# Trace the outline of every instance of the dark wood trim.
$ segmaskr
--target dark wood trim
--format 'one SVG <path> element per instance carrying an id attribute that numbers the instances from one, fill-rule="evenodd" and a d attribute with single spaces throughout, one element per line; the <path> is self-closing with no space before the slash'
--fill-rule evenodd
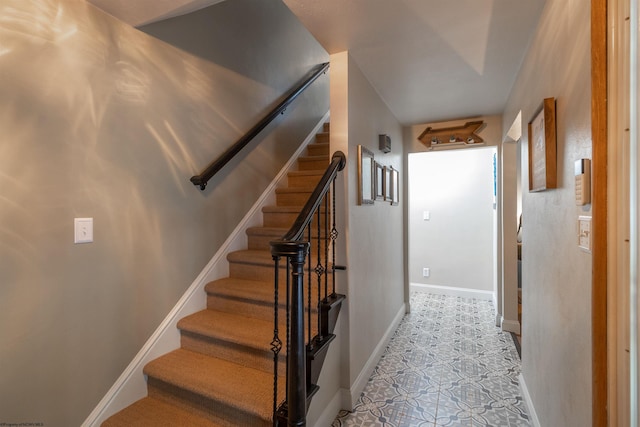
<path id="1" fill-rule="evenodd" d="M 592 140 L 593 194 L 592 209 L 593 221 L 592 239 L 593 246 L 592 277 L 592 426 L 597 427 L 608 426 L 607 327 L 607 156 L 608 152 L 607 139 L 607 0 L 591 0 L 591 46 L 592 114 Z"/>

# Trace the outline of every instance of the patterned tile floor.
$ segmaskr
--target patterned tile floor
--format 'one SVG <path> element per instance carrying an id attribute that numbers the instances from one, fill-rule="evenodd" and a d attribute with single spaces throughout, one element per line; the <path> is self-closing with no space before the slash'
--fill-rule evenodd
<path id="1" fill-rule="evenodd" d="M 495 327 L 492 302 L 416 292 L 411 296 L 412 313 L 403 319 L 370 378 L 352 413 L 342 410 L 331 427 L 356 427 L 383 426 L 387 427 L 492 426 L 520 427 L 530 425 L 526 406 L 521 396 L 517 378 L 520 372 L 520 359 L 511 335 Z"/>

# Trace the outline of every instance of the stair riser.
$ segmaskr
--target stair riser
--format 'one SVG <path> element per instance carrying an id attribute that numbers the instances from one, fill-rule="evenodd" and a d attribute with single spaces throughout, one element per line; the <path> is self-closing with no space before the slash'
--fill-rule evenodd
<path id="1" fill-rule="evenodd" d="M 265 349 L 260 349 L 250 348 L 240 345 L 210 338 L 182 331 L 181 336 L 181 344 L 182 348 L 222 359 L 248 367 L 262 370 L 269 373 L 273 373 L 273 354 L 269 347 L 270 337 L 264 337 L 265 341 Z M 280 372 L 284 372 L 285 362 L 285 358 L 280 356 Z"/>
<path id="2" fill-rule="evenodd" d="M 270 250 L 270 242 L 278 239 L 282 236 L 262 236 L 252 235 L 248 237 L 248 249 L 255 250 Z M 317 251 L 317 241 L 313 238 L 311 245 L 311 252 L 314 256 Z M 326 245 L 324 241 L 321 241 L 320 245 L 321 249 L 321 255 L 325 254 L 324 253 L 324 249 Z"/>
<path id="3" fill-rule="evenodd" d="M 230 261 L 229 264 L 229 275 L 231 278 L 260 281 L 273 281 L 275 264 L 266 265 L 240 262 Z M 280 260 L 279 277 L 280 284 L 286 283 L 286 275 L 287 275 L 285 262 L 288 262 L 284 258 Z M 314 253 L 311 258 L 311 275 L 314 280 L 313 284 L 315 285 L 317 278 L 317 276 L 314 270 L 317 263 L 317 258 Z M 306 268 L 308 257 L 305 262 L 304 279 L 306 283 L 308 273 Z"/>
<path id="4" fill-rule="evenodd" d="M 252 302 L 239 300 L 220 295 L 211 294 L 207 296 L 207 308 L 213 310 L 254 318 L 266 321 L 273 322 L 274 318 L 273 303 L 269 302 L 256 301 Z M 284 303 L 285 295 L 284 290 L 281 289 L 280 296 L 281 305 L 280 306 L 279 316 L 281 320 L 285 319 L 286 315 Z M 317 288 L 314 288 L 314 292 L 311 304 L 316 306 L 318 301 L 317 294 Z M 314 323 L 317 315 L 317 310 L 312 310 L 313 319 Z M 312 325 L 312 332 L 317 333 L 317 325 Z M 284 328 L 282 327 L 281 333 Z"/>
<path id="5" fill-rule="evenodd" d="M 263 212 L 263 227 L 275 227 L 289 229 L 299 215 L 299 212 Z M 324 224 L 325 218 L 324 212 L 320 218 L 321 224 Z M 314 223 L 318 222 L 317 221 L 317 217 L 313 219 Z"/>
<path id="6" fill-rule="evenodd" d="M 288 186 L 293 188 L 304 187 L 310 188 L 316 186 L 320 180 L 322 174 L 315 175 L 290 175 L 288 178 Z"/>
<path id="7" fill-rule="evenodd" d="M 312 159 L 314 160 L 300 159 L 298 161 L 298 166 L 299 170 L 326 170 L 329 164 L 329 160 L 328 155 L 326 159 Z"/>
<path id="8" fill-rule="evenodd" d="M 235 262 L 229 262 L 229 277 L 240 279 L 262 281 L 269 281 L 274 279 L 274 266 L 241 263 Z M 281 261 L 281 267 L 279 270 L 279 277 L 280 283 L 285 283 L 286 277 L 286 270 L 282 267 L 283 263 Z"/>
<path id="9" fill-rule="evenodd" d="M 304 206 L 308 200 L 311 194 L 311 191 L 303 191 L 297 192 L 277 193 L 276 198 L 278 206 Z"/>
<path id="10" fill-rule="evenodd" d="M 274 315 L 273 302 L 269 303 L 253 303 L 239 300 L 219 295 L 207 295 L 207 308 L 210 309 L 225 312 L 231 314 L 235 314 L 258 319 L 268 321 L 273 321 Z"/>
<path id="11" fill-rule="evenodd" d="M 316 134 L 316 139 L 314 140 L 318 143 L 328 143 L 330 140 L 330 135 L 326 130 L 325 132 L 319 133 Z"/>
<path id="12" fill-rule="evenodd" d="M 323 155 L 329 157 L 330 151 L 330 146 L 328 142 L 320 143 L 318 140 L 318 143 L 313 144 L 309 144 L 307 147 L 307 151 L 308 155 L 312 156 Z"/>
<path id="13" fill-rule="evenodd" d="M 191 412 L 227 427 L 235 427 L 240 425 L 254 427 L 272 427 L 272 423 L 270 420 L 262 419 L 255 415 L 242 411 L 230 406 L 224 402 L 209 398 L 164 382 L 150 376 L 147 383 L 149 396 L 169 402 Z"/>

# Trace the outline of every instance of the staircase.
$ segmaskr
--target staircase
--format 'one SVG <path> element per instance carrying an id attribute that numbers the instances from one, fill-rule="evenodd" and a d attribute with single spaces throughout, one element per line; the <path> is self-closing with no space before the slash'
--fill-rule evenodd
<path id="1" fill-rule="evenodd" d="M 276 190 L 276 206 L 263 207 L 263 226 L 247 229 L 248 248 L 228 255 L 230 277 L 214 281 L 206 285 L 207 309 L 181 319 L 178 324 L 181 334 L 181 347 L 152 361 L 145 366 L 144 373 L 147 377 L 148 396 L 134 403 L 106 420 L 101 426 L 107 427 L 130 426 L 273 426 L 274 357 L 270 347 L 274 328 L 274 264 L 268 242 L 281 238 L 292 224 L 329 164 L 329 123 L 307 148 L 307 154 L 298 159 L 298 170 L 288 173 L 288 186 Z M 285 344 L 279 358 L 278 402 L 284 400 Z M 285 291 L 281 290 L 279 300 L 281 325 L 280 330 L 285 331 L 284 318 Z M 286 268 L 282 264 L 279 272 L 281 283 L 285 283 Z M 318 327 L 312 322 L 312 335 Z"/>

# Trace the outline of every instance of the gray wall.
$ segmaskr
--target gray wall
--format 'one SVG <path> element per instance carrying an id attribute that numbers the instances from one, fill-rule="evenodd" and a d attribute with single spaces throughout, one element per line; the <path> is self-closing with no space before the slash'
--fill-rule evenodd
<path id="1" fill-rule="evenodd" d="M 376 201 L 374 205 L 357 206 L 357 145 L 362 145 L 374 152 L 376 161 L 384 165 L 393 166 L 403 176 L 403 160 L 402 127 L 368 81 L 360 69 L 346 51 L 331 56 L 332 69 L 331 74 L 331 138 L 332 150 L 341 150 L 348 155 L 344 186 L 347 210 L 344 222 L 347 231 L 345 253 L 339 254 L 338 262 L 344 262 L 347 266 L 346 279 L 341 290 L 347 294 L 347 305 L 338 335 L 341 341 L 342 361 L 341 386 L 352 393 L 360 386 L 359 382 L 371 373 L 364 370 L 373 352 L 385 337 L 386 332 L 404 305 L 404 262 L 403 220 L 406 201 L 401 195 L 400 206 L 392 206 L 387 202 Z M 388 134 L 392 142 L 392 152 L 385 154 L 378 150 L 378 134 Z M 400 184 L 400 195 L 403 191 L 404 183 Z"/>
<path id="2" fill-rule="evenodd" d="M 314 65 L 327 61 L 329 57 L 279 0 L 233 0 L 202 12 L 216 17 L 215 29 L 224 29 L 224 44 L 205 60 L 164 43 L 118 21 L 83 2 L 0 0 L 0 173 L 0 358 L 0 422 L 41 422 L 48 427 L 80 425 L 258 197 L 305 136 L 328 109 L 328 78 L 322 78 L 237 161 L 212 181 L 204 193 L 191 186 L 189 179 L 244 132 Z M 73 245 L 73 217 L 94 217 L 94 244 Z M 172 32 L 181 33 L 196 24 L 176 22 Z"/>
<path id="3" fill-rule="evenodd" d="M 547 0 L 540 23 L 511 94 L 503 118 L 503 135 L 522 109 L 523 134 L 522 140 L 523 234 L 523 260 L 522 365 L 524 378 L 541 424 L 545 426 L 591 426 L 591 344 L 591 278 L 592 256 L 577 247 L 577 219 L 579 215 L 591 215 L 591 206 L 577 207 L 574 198 L 574 160 L 591 157 L 590 24 L 589 2 L 569 2 L 562 0 Z M 556 97 L 558 189 L 537 193 L 528 193 L 527 134 L 526 127 L 546 97 Z"/>

